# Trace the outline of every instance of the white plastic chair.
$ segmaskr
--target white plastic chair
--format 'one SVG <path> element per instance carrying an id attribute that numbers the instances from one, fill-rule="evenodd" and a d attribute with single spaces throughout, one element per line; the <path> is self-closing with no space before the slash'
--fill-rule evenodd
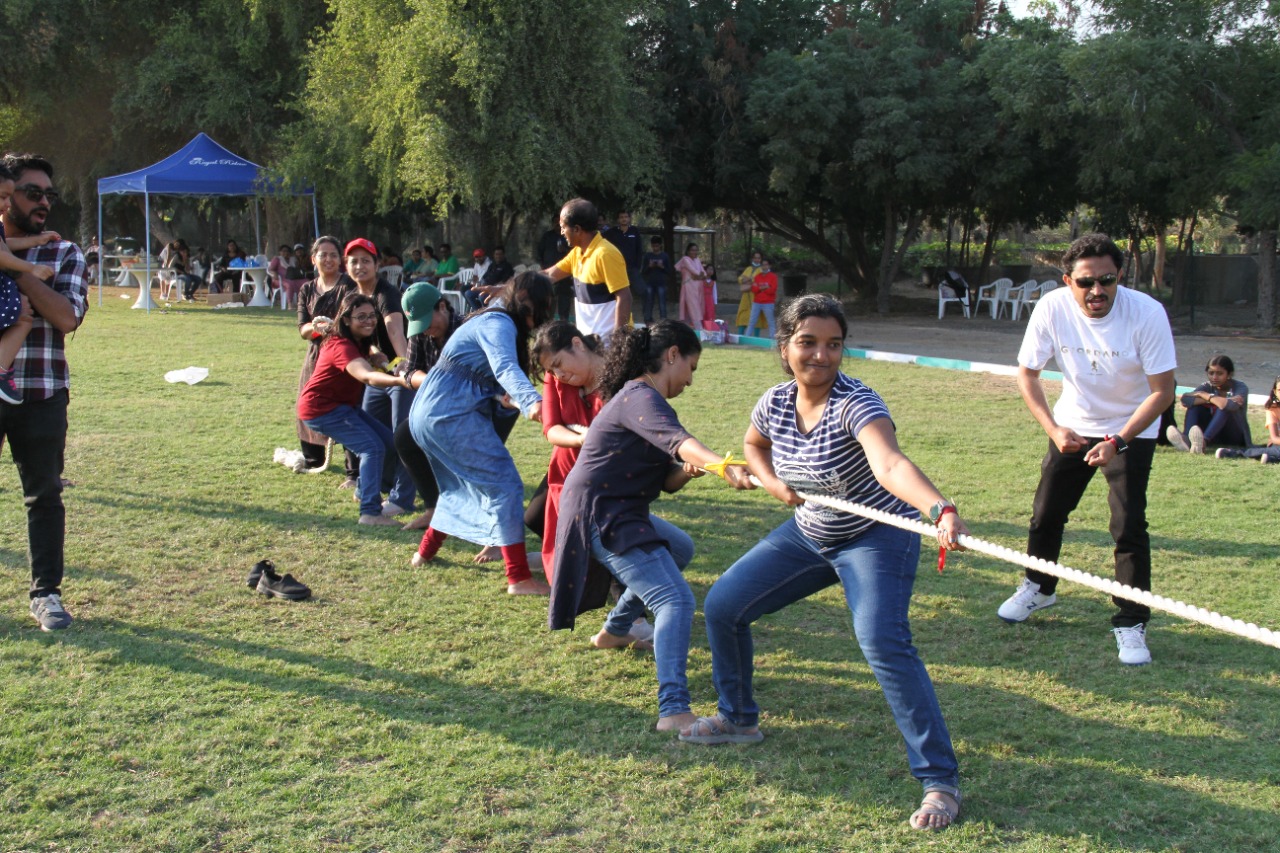
<path id="1" fill-rule="evenodd" d="M 180 287 L 176 272 L 172 269 L 161 269 L 156 272 L 156 277 L 159 282 L 160 299 L 163 301 L 173 301 L 176 289 L 180 297 Z"/>
<path id="2" fill-rule="evenodd" d="M 387 265 L 378 271 L 385 277 L 389 284 L 399 289 L 401 282 L 404 267 L 396 265 Z"/>
<path id="3" fill-rule="evenodd" d="M 1010 308 L 1010 319 L 1015 321 L 1019 319 L 1022 307 L 1034 299 L 1038 295 L 1039 283 L 1036 279 L 1030 279 L 1015 287 L 1011 288 L 1008 293 L 1006 301 Z M 1004 306 L 998 306 L 998 312 Z"/>
<path id="4" fill-rule="evenodd" d="M 997 316 L 997 307 L 1001 301 L 1007 300 L 1009 290 L 1014 286 L 1011 278 L 1000 278 L 987 285 L 980 287 L 973 307 L 975 315 L 984 301 L 988 302 L 990 314 L 993 321 Z"/>
<path id="5" fill-rule="evenodd" d="M 1036 304 L 1043 295 L 1055 289 L 1057 285 L 1057 281 L 1050 279 L 1040 283 L 1038 287 L 1033 288 L 1029 288 L 1029 295 L 1025 296 L 1019 304 L 1018 308 L 1020 316 L 1021 308 L 1027 308 L 1029 317 Z"/>
<path id="6" fill-rule="evenodd" d="M 947 303 L 956 303 L 960 304 L 963 310 L 963 314 L 965 318 L 970 318 L 970 308 L 967 289 L 963 297 L 955 296 L 955 291 L 945 284 L 939 282 L 938 289 L 938 320 L 942 319 L 945 312 L 945 307 Z M 944 295 L 944 287 L 953 295 L 950 296 Z"/>
<path id="7" fill-rule="evenodd" d="M 442 297 L 448 299 L 459 316 L 467 314 L 467 305 L 461 291 L 463 287 L 468 287 L 475 281 L 475 271 L 470 268 L 466 268 L 453 275 L 442 278 L 437 281 L 437 287 Z"/>

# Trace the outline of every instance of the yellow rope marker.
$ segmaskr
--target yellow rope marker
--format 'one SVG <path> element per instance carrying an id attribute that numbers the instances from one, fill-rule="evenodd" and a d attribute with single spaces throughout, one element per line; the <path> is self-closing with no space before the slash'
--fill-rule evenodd
<path id="1" fill-rule="evenodd" d="M 727 481 L 726 469 L 731 465 L 740 465 L 745 463 L 738 460 L 734 460 L 730 451 L 721 462 L 713 463 L 702 466 L 704 470 L 719 476 Z"/>

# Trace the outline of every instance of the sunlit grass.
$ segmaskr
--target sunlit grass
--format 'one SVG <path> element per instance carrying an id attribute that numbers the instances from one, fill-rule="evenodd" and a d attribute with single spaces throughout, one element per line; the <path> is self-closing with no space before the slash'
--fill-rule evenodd
<path id="1" fill-rule="evenodd" d="M 966 818 L 946 834 L 923 837 L 905 827 L 919 794 L 881 695 L 850 636 L 848 611 L 834 589 L 763 620 L 757 628 L 757 688 L 767 740 L 754 748 L 698 749 L 653 732 L 656 686 L 649 656 L 593 652 L 585 642 L 604 613 L 584 616 L 576 633 L 545 631 L 545 601 L 507 597 L 499 568 L 472 566 L 473 547 L 451 541 L 430 571 L 410 570 L 411 533 L 356 527 L 356 508 L 336 475 L 297 476 L 270 461 L 275 446 L 295 447 L 292 410 L 302 346 L 285 312 L 190 309 L 143 315 L 111 291 L 70 345 L 74 376 L 70 438 L 66 601 L 77 621 L 68 633 L 42 635 L 26 613 L 25 525 L 16 475 L 8 464 L 0 475 L 6 589 L 0 623 L 0 850 L 986 850 L 1273 850 L 1280 777 L 1278 652 L 1163 616 L 1150 632 L 1155 664 L 1133 671 L 1117 664 L 1104 595 L 1063 585 L 1058 606 L 1017 627 L 1000 624 L 993 611 L 1016 584 L 1017 569 L 985 556 L 954 557 L 940 577 L 926 547 L 913 605 L 916 642 L 931 669 L 962 764 Z M 1006 379 L 850 360 L 844 367 L 886 397 L 906 451 L 960 507 L 975 535 L 1021 549 L 1045 440 Z M 1280 622 L 1274 527 L 1275 470 L 1160 451 L 1149 494 L 1159 592 L 1275 628 Z M 715 576 L 786 514 L 764 495 L 732 492 L 708 477 L 661 501 L 661 512 L 693 534 L 700 551 L 688 574 L 700 603 Z M 760 350 L 710 349 L 677 407 L 689 429 L 715 449 L 738 449 L 751 407 L 763 389 L 783 378 L 772 355 Z M 1103 485 L 1099 479 L 1072 518 L 1062 562 L 1107 576 L 1112 558 Z M 303 605 L 261 600 L 243 584 L 250 565 L 266 556 L 313 587 L 317 597 Z M 535 427 L 522 424 L 509 442 L 530 488 L 542 474 L 549 451 Z M 710 659 L 698 617 L 689 669 L 697 710 L 713 711 Z M 164 372 L 191 364 L 210 368 L 210 379 L 193 387 L 165 384 Z"/>

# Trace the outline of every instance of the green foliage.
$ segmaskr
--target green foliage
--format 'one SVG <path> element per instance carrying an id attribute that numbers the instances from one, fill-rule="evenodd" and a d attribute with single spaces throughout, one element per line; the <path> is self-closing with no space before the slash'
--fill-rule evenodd
<path id="1" fill-rule="evenodd" d="M 907 251 L 904 272 L 914 275 L 927 267 L 940 267 L 948 265 L 945 241 L 914 243 Z M 1025 262 L 1028 251 L 1043 251 L 1044 247 L 1028 247 L 1010 240 L 1001 239 L 995 242 L 992 263 L 999 265 L 1021 264 Z M 951 256 L 950 265 L 958 265 L 960 248 L 959 243 L 953 242 L 951 246 Z"/>
<path id="2" fill-rule="evenodd" d="M 363 0 L 334 0 L 334 26 L 320 38 L 312 59 L 306 99 L 308 120 L 294 131 L 293 171 L 314 175 L 330 188 L 327 208 L 345 214 L 386 209 L 405 198 L 427 200 L 439 214 L 457 205 L 522 212 L 554 210 L 566 197 L 593 187 L 637 186 L 653 163 L 651 140 L 644 121 L 643 97 L 626 74 L 626 3 L 544 2 L 423 0 L 412 4 Z"/>

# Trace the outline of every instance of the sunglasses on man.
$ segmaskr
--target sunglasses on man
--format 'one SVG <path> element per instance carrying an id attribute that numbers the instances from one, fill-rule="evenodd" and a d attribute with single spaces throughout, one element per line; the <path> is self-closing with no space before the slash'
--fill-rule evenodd
<path id="1" fill-rule="evenodd" d="M 31 184 L 24 184 L 15 188 L 16 192 L 21 192 L 30 202 L 38 202 L 46 198 L 50 204 L 55 203 L 60 199 L 60 193 L 52 188 L 44 188 Z"/>
<path id="2" fill-rule="evenodd" d="M 1097 277 L 1073 277 L 1072 282 L 1077 286 L 1084 290 L 1092 289 L 1095 285 L 1099 285 L 1103 287 L 1108 287 L 1116 284 L 1119 278 L 1118 274 L 1105 274 Z"/>

